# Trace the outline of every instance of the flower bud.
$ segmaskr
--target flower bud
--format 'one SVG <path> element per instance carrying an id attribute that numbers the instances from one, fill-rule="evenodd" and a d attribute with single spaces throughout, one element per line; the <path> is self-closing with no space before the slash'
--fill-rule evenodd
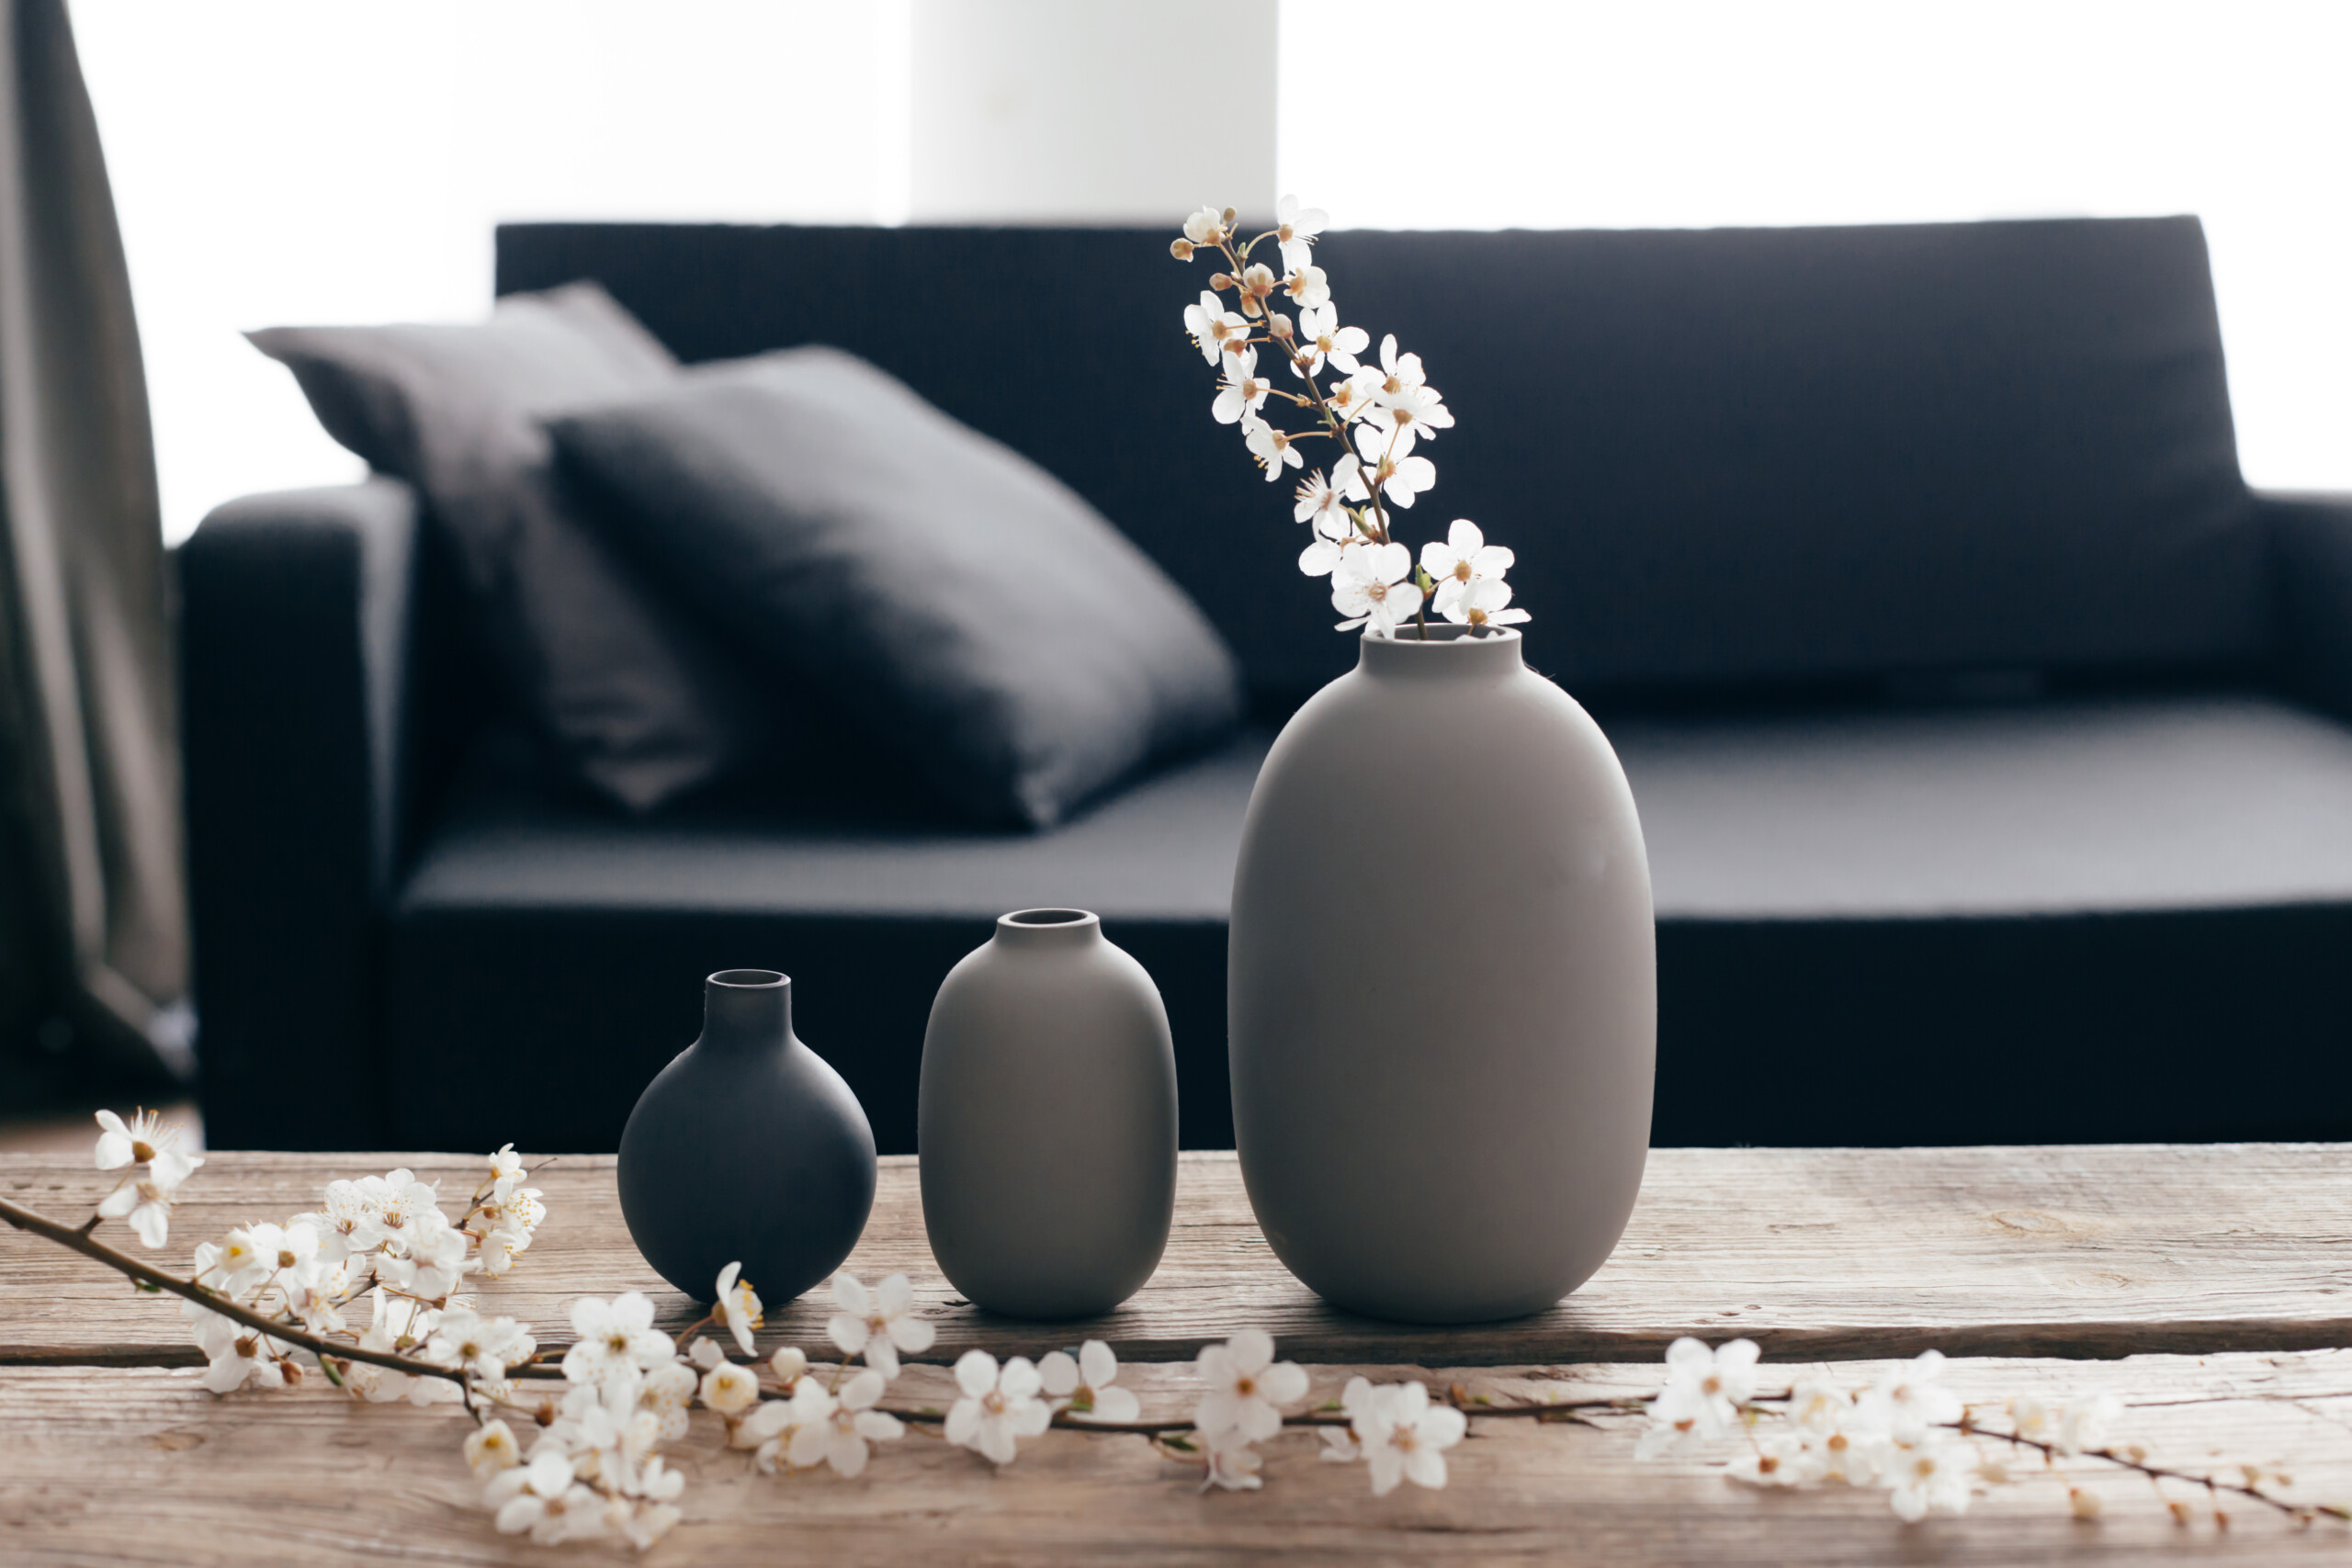
<path id="1" fill-rule="evenodd" d="M 1229 274 L 1219 272 L 1213 275 L 1209 281 L 1210 288 L 1214 290 L 1221 291 L 1235 286 L 1235 280 Z"/>
<path id="2" fill-rule="evenodd" d="M 788 1388 L 806 1373 L 808 1361 L 804 1352 L 796 1347 L 786 1346 L 779 1348 L 771 1359 L 771 1367 L 781 1382 Z"/>
<path id="3" fill-rule="evenodd" d="M 1293 327 L 1289 319 L 1279 314 L 1274 314 L 1270 317 L 1268 329 L 1271 335 L 1279 340 L 1289 341 L 1293 335 Z"/>
<path id="4" fill-rule="evenodd" d="M 1235 208 L 1228 206 L 1222 209 L 1222 222 L 1229 228 L 1237 221 L 1238 213 Z"/>
<path id="5" fill-rule="evenodd" d="M 1194 246 L 1190 240 L 1181 237 L 1171 241 L 1170 248 L 1171 255 L 1176 259 L 1189 262 L 1193 256 Z"/>

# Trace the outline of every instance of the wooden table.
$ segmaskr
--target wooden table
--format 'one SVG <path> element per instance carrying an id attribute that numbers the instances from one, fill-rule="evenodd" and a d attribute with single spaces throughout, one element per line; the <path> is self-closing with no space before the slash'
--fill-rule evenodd
<path id="1" fill-rule="evenodd" d="M 971 1345 L 1033 1355 L 1092 1336 L 1113 1342 L 1149 1416 L 1188 1412 L 1195 1387 L 1187 1361 L 1204 1342 L 1256 1324 L 1311 1370 L 1318 1398 L 1359 1370 L 1511 1398 L 1654 1392 L 1663 1347 L 1678 1334 L 1757 1339 L 1780 1377 L 1820 1367 L 1859 1383 L 1884 1359 L 1939 1347 L 1964 1398 L 2114 1392 L 2128 1406 L 2116 1435 L 2183 1469 L 2249 1461 L 2290 1472 L 2295 1498 L 2352 1501 L 2352 1149 L 2338 1145 L 1957 1149 L 1657 1151 L 1629 1231 L 1611 1264 L 1566 1303 L 1521 1323 L 1450 1330 L 1400 1328 L 1329 1311 L 1279 1268 L 1253 1224 L 1230 1156 L 1185 1156 L 1170 1250 L 1147 1291 L 1098 1324 L 1046 1327 L 989 1318 L 953 1296 L 928 1257 L 912 1161 L 886 1160 L 874 1219 L 849 1267 L 869 1278 L 903 1269 L 940 1327 L 938 1347 L 893 1392 L 917 1401 L 946 1390 L 944 1364 Z M 689 1475 L 685 1518 L 655 1560 L 889 1562 L 1447 1559 L 1623 1562 L 2352 1561 L 2352 1530 L 2239 1505 L 2219 1529 L 2200 1489 L 2172 1487 L 2193 1518 L 2177 1525 L 2144 1479 L 2076 1466 L 2106 1505 L 2099 1523 L 2070 1518 L 2063 1483 L 2039 1476 L 1979 1497 L 1967 1517 L 1902 1527 L 1881 1494 L 1830 1487 L 1765 1495 L 1726 1483 L 1698 1460 L 1634 1461 L 1638 1418 L 1601 1417 L 1593 1426 L 1475 1421 L 1446 1490 L 1370 1497 L 1362 1467 L 1322 1465 L 1306 1433 L 1272 1443 L 1263 1492 L 1205 1495 L 1139 1438 L 1050 1432 L 1001 1476 L 971 1454 L 913 1438 L 881 1452 L 864 1478 L 763 1476 L 721 1446 L 716 1418 L 702 1412 L 674 1458 Z M 601 1561 L 617 1548 L 539 1549 L 494 1534 L 457 1452 L 463 1419 L 447 1408 L 352 1404 L 325 1386 L 217 1399 L 199 1389 L 175 1303 L 145 1296 L 85 1259 L 0 1228 L 0 1562 L 234 1562 Z M 510 1277 L 480 1285 L 481 1303 L 560 1339 L 569 1298 L 643 1288 L 676 1327 L 689 1310 L 638 1258 L 618 1218 L 610 1157 L 575 1156 L 540 1173 L 551 1216 Z M 325 1179 L 406 1163 L 453 1190 L 472 1184 L 477 1158 L 215 1153 L 175 1214 L 170 1259 L 242 1219 L 280 1218 L 311 1205 Z M 77 1162 L 0 1156 L 0 1193 L 59 1218 L 85 1214 L 106 1180 Z M 772 1311 L 761 1342 L 820 1346 L 829 1303 L 817 1296 Z"/>

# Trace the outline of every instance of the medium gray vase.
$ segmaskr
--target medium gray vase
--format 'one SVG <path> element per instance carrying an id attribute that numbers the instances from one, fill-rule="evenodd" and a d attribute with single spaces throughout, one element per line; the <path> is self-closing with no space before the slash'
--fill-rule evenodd
<path id="1" fill-rule="evenodd" d="M 1158 1265 L 1170 1230 L 1177 1158 L 1177 1092 L 1171 1038 L 1160 994 L 1141 964 L 1103 938 L 1098 918 L 1083 910 L 1031 909 L 1001 917 L 993 939 L 958 963 L 944 982 L 930 1016 L 921 1071 L 918 1138 L 924 1220 L 933 1251 L 948 1281 L 977 1305 L 1015 1317 L 1055 1321 L 1105 1314 L 1142 1287 Z"/>
<path id="2" fill-rule="evenodd" d="M 1433 1324 L 1499 1320 L 1548 1307 L 1591 1276 L 1623 1235 L 1646 1162 L 1655 1061 L 1655 948 L 1646 856 L 1629 784 L 1601 730 L 1561 688 L 1524 667 L 1520 636 L 1441 627 L 1362 641 L 1359 666 L 1310 698 L 1278 737 L 1253 788 L 1237 869 L 1229 931 L 1229 1051 L 1237 1140 L 1248 1194 L 1272 1250 L 1303 1282 L 1337 1305 L 1385 1319 Z"/>
<path id="3" fill-rule="evenodd" d="M 876 1155 L 869 1122 L 854 1094 L 837 1072 L 792 1032 L 789 977 L 766 970 L 728 970 L 707 976 L 704 1032 L 656 1076 L 635 1106 L 621 1138 L 617 1175 L 622 1211 L 634 1243 L 662 1278 L 697 1302 L 712 1301 L 718 1270 L 733 1260 L 766 1302 L 781 1304 L 828 1279 L 853 1250 L 869 1215 L 876 1190 Z"/>

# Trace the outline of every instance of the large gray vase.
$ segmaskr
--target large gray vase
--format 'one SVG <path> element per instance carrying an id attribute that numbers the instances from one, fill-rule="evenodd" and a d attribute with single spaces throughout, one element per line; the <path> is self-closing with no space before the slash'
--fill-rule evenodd
<path id="1" fill-rule="evenodd" d="M 935 1258 L 951 1284 L 978 1306 L 1013 1316 L 1051 1321 L 1108 1313 L 1147 1282 L 1163 1254 L 1171 1222 L 1177 1158 L 1178 1107 L 1171 1037 L 1160 994 L 1141 964 L 1105 939 L 1093 913 L 1035 908 L 1002 916 L 990 941 L 958 963 L 937 993 L 925 1038 L 919 1093 L 919 1164 L 925 1225 Z"/>
<path id="2" fill-rule="evenodd" d="M 876 1189 L 876 1157 L 871 1125 L 841 1075 L 797 1039 L 792 1031 L 789 978 L 774 971 L 726 970 L 707 978 L 704 1032 L 653 1079 L 632 1111 L 620 1140 L 617 1174 L 622 1213 L 637 1248 L 665 1280 L 697 1302 L 713 1300 L 717 1275 L 730 1261 L 770 1303 L 791 1300 L 831 1277 L 854 1247 L 870 1213 Z"/>
<path id="3" fill-rule="evenodd" d="M 1362 641 L 1359 665 L 1306 703 L 1275 741 L 1252 793 L 1237 870 L 1230 926 L 1229 1048 L 1237 1140 L 1248 1193 L 1269 1244 L 1298 1279 L 1338 1306 L 1389 1319 L 1435 1324 L 1505 1319 L 1548 1307 L 1589 1278 L 1618 1242 L 1639 1189 L 1647 1150 L 1655 1061 L 1655 950 L 1647 863 L 1633 797 L 1611 747 L 1578 703 L 1524 664 L 1518 633 L 1470 637 L 1446 627 Z"/>

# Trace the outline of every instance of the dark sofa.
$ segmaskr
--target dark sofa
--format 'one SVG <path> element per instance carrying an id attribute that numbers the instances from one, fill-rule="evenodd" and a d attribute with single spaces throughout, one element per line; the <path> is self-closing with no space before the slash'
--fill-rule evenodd
<path id="1" fill-rule="evenodd" d="M 2201 231 L 2177 219 L 1780 231 L 1333 234 L 1322 248 L 1344 320 L 1401 335 L 1458 413 L 1412 536 L 1467 514 L 1517 550 L 1531 660 L 1591 705 L 1619 744 L 1645 818 L 1660 920 L 1657 1142 L 1830 1144 L 2352 1136 L 2352 502 L 2255 496 L 2240 479 Z M 1303 533 L 1207 408 L 1212 385 L 1177 320 L 1206 278 L 1139 231 L 519 225 L 499 232 L 502 292 L 595 277 L 690 362 L 821 340 L 862 354 L 1074 485 L 1197 596 L 1246 666 L 1254 728 L 1040 836 L 978 834 L 842 807 L 780 813 L 741 789 L 634 822 L 558 783 L 503 712 L 428 522 L 397 482 L 250 498 L 220 509 L 181 550 L 187 786 L 207 1134 L 219 1145 L 611 1148 L 639 1087 L 695 1032 L 703 974 L 746 964 L 792 972 L 801 1032 L 856 1088 L 885 1150 L 910 1149 L 922 1025 L 938 979 L 1004 909 L 1047 903 L 1091 907 L 1160 982 L 1178 1043 L 1186 1145 L 1225 1145 L 1224 925 L 1232 855 L 1256 761 L 1285 713 L 1353 659 L 1316 585 L 1292 569 Z"/>

